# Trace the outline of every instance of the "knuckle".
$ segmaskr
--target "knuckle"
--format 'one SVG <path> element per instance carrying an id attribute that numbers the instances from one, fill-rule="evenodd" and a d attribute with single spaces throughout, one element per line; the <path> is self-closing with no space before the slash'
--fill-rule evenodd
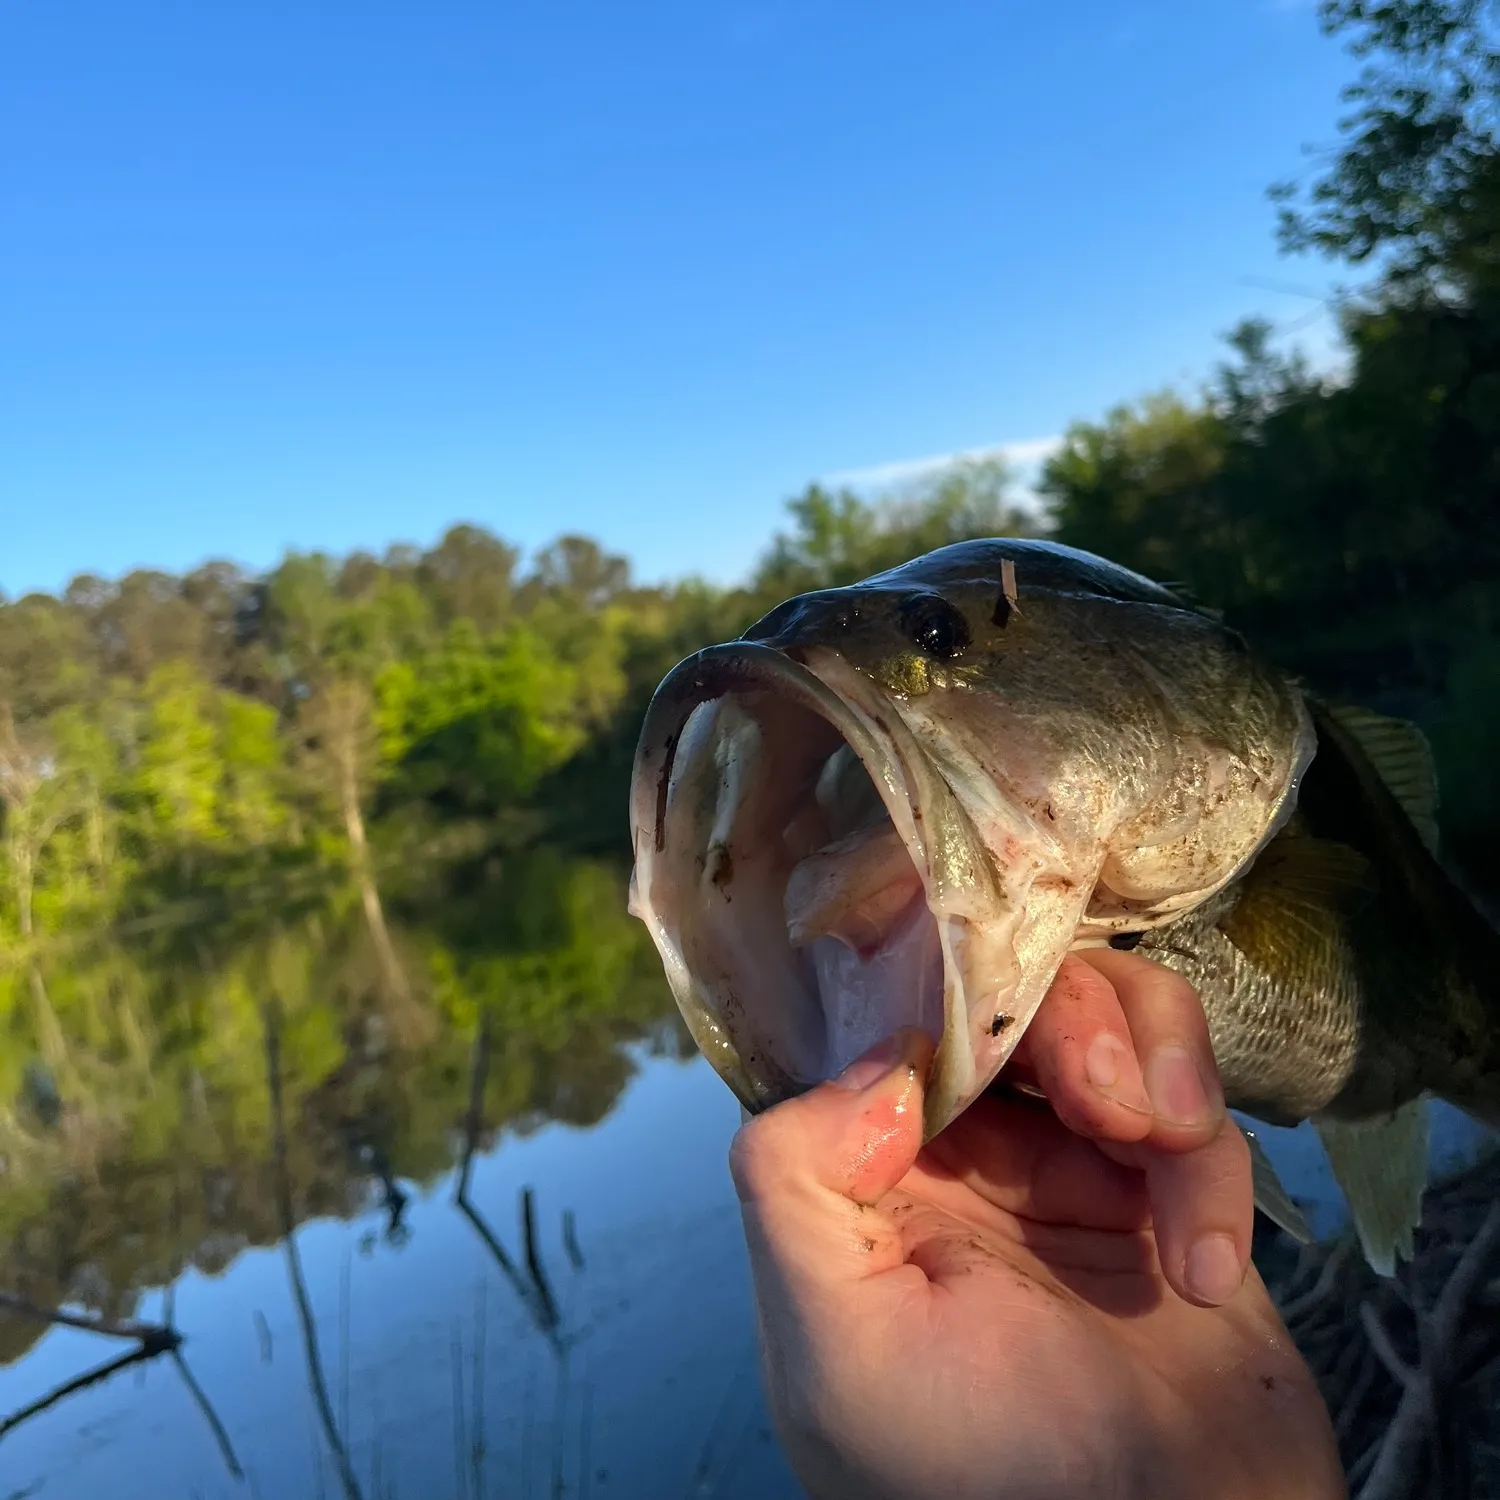
<path id="1" fill-rule="evenodd" d="M 1229 1179 L 1243 1178 L 1249 1180 L 1252 1174 L 1252 1163 L 1249 1145 L 1235 1121 L 1226 1115 L 1226 1123 L 1220 1137 L 1220 1148 L 1223 1153 L 1223 1175 Z"/>
<path id="2" fill-rule="evenodd" d="M 1049 1004 L 1061 1003 L 1087 1007 L 1092 1010 L 1106 1007 L 1117 1010 L 1119 1002 L 1114 986 L 1108 977 L 1080 954 L 1068 954 L 1059 969 L 1048 996 Z M 1046 1013 L 1048 1007 L 1044 1005 L 1042 1014 Z"/>
<path id="3" fill-rule="evenodd" d="M 1135 977 L 1130 1006 L 1133 1022 L 1144 1025 L 1159 1036 L 1174 1035 L 1200 1055 L 1200 1062 L 1213 1062 L 1206 1016 L 1198 992 L 1184 976 L 1174 970 L 1148 960 L 1143 960 L 1144 969 Z"/>
<path id="4" fill-rule="evenodd" d="M 755 1116 L 743 1124 L 732 1139 L 729 1152 L 729 1168 L 737 1193 L 741 1199 L 747 1201 L 764 1196 L 770 1184 L 778 1174 L 778 1164 L 781 1154 L 778 1148 L 778 1138 L 784 1134 L 780 1122 L 773 1111 Z"/>
<path id="5" fill-rule="evenodd" d="M 1176 971 L 1163 965 L 1148 961 L 1151 973 L 1142 976 L 1149 997 L 1160 1009 L 1177 1014 L 1188 1014 L 1197 1019 L 1202 1019 L 1202 1006 L 1197 992 L 1185 977 Z"/>

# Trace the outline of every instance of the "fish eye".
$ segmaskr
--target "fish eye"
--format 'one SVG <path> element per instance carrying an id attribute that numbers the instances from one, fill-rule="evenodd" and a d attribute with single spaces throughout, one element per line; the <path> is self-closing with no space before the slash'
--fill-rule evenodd
<path id="1" fill-rule="evenodd" d="M 937 594 L 918 594 L 907 599 L 901 606 L 901 625 L 906 634 L 926 655 L 938 659 L 951 659 L 961 654 L 969 646 L 971 638 L 967 623 L 961 612 Z"/>

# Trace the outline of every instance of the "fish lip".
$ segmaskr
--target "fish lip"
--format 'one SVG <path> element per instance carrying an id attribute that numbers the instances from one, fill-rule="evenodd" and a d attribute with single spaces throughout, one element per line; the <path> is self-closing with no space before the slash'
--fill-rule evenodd
<path id="1" fill-rule="evenodd" d="M 630 911 L 646 923 L 665 961 L 669 983 L 697 1044 L 750 1113 L 755 1114 L 810 1086 L 787 1077 L 772 1086 L 749 1072 L 735 1046 L 706 1005 L 694 995 L 691 980 L 670 933 L 652 909 L 648 887 L 653 857 L 664 850 L 667 803 L 678 741 L 698 705 L 753 688 L 772 691 L 825 718 L 861 760 L 891 814 L 926 891 L 930 891 L 931 865 L 924 830 L 928 825 L 917 788 L 925 779 L 953 798 L 952 789 L 875 685 L 830 648 L 819 648 L 807 655 L 827 654 L 843 666 L 844 691 L 831 687 L 803 657 L 803 650 L 740 640 L 702 649 L 676 665 L 659 684 L 643 721 L 632 772 L 630 806 L 635 864 L 631 880 Z M 966 1026 L 954 1026 L 948 1014 L 949 961 L 945 943 L 945 1024 L 929 1069 L 924 1109 L 924 1135 L 929 1139 L 952 1117 L 952 1094 L 968 1085 L 975 1065 Z M 941 931 L 961 919 L 931 909 Z M 913 759 L 926 761 L 927 777 L 916 776 Z"/>
<path id="2" fill-rule="evenodd" d="M 630 802 L 632 825 L 638 846 L 640 829 L 651 828 L 653 848 L 659 852 L 664 846 L 667 795 L 679 737 L 693 710 L 700 704 L 757 686 L 775 691 L 828 720 L 868 767 L 872 761 L 889 760 L 905 772 L 894 744 L 882 745 L 840 695 L 826 685 L 813 671 L 782 649 L 744 640 L 707 647 L 678 663 L 658 686 L 641 727 L 632 775 Z"/>

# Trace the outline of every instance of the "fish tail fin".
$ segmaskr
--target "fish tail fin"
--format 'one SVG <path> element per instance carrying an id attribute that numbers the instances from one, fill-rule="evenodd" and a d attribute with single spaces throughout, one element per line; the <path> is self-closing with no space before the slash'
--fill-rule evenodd
<path id="1" fill-rule="evenodd" d="M 1348 1208 L 1366 1258 L 1378 1275 L 1389 1277 L 1395 1274 L 1397 1258 L 1413 1259 L 1414 1232 L 1421 1219 L 1422 1199 L 1429 1173 L 1428 1100 L 1423 1094 L 1385 1115 L 1358 1122 L 1324 1118 L 1314 1123 Z"/>

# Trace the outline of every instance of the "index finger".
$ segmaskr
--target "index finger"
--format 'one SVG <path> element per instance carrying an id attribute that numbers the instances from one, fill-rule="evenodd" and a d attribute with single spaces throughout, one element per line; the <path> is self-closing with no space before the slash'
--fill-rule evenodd
<path id="1" fill-rule="evenodd" d="M 1225 1103 L 1202 1006 L 1192 988 L 1176 973 L 1131 953 L 1099 949 L 1079 951 L 1065 958 L 1017 1053 L 1035 1071 L 1040 1089 L 1066 1124 L 1078 1133 L 1102 1142 L 1146 1142 L 1171 1153 L 1194 1150 L 1217 1138 L 1226 1117 Z"/>
<path id="2" fill-rule="evenodd" d="M 1073 1131 L 1092 1140 L 1115 1161 L 1144 1171 L 1161 1264 L 1172 1288 L 1195 1302 L 1214 1304 L 1227 1300 L 1239 1286 L 1248 1263 L 1254 1208 L 1249 1149 L 1229 1119 L 1203 1008 L 1194 991 L 1179 975 L 1135 954 L 1099 948 L 1070 955 L 1027 1033 L 1027 1055 L 1054 1110 Z M 1116 1064 L 1112 1088 L 1100 1089 L 1096 1063 L 1103 1050 Z"/>

